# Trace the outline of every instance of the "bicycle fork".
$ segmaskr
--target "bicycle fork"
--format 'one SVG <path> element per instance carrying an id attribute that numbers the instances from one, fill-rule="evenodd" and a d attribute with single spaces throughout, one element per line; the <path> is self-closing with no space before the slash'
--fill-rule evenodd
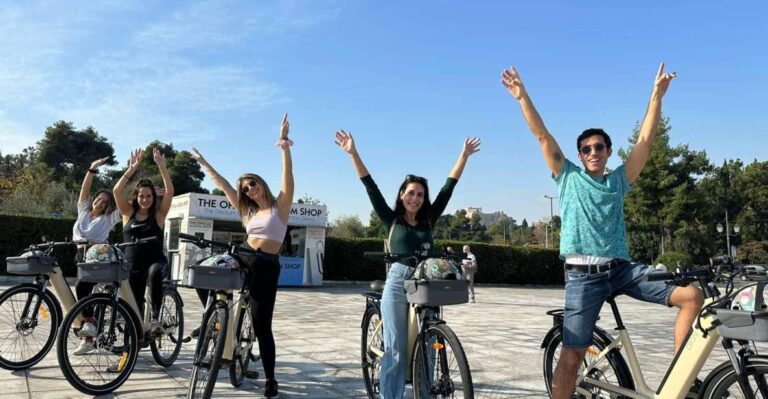
<path id="1" fill-rule="evenodd" d="M 742 348 L 738 350 L 738 354 L 731 339 L 724 339 L 722 342 L 731 363 L 736 373 L 740 389 L 746 398 L 755 399 L 756 395 L 750 384 L 747 366 L 749 362 L 749 356 L 755 353 L 750 346 L 748 342 L 739 342 Z M 765 380 L 760 380 L 756 375 L 757 390 L 761 393 L 761 397 L 768 397 L 768 385 Z"/>
<path id="2" fill-rule="evenodd" d="M 41 305 L 45 291 L 47 281 L 38 276 L 35 281 L 35 285 L 37 286 L 37 297 L 34 306 L 32 304 L 32 297 L 31 295 L 27 297 L 21 316 L 20 321 L 16 327 L 19 332 L 23 334 L 25 330 L 34 329 L 37 325 L 37 320 L 38 314 L 43 312 Z M 53 311 L 50 308 L 49 311 Z"/>

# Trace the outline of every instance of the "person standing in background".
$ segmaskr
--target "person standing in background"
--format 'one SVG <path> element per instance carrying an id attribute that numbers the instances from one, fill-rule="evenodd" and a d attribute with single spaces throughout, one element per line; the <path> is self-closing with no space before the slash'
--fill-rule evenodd
<path id="1" fill-rule="evenodd" d="M 466 257 L 466 258 L 462 260 L 462 272 L 467 280 L 469 281 L 469 294 L 471 303 L 475 303 L 474 283 L 474 279 L 477 268 L 477 262 L 476 257 L 470 250 L 470 245 L 463 245 L 463 251 Z"/>

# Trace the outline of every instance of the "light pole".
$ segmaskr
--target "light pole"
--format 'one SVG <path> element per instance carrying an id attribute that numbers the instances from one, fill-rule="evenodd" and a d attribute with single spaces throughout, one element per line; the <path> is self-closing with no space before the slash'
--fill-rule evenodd
<path id="1" fill-rule="evenodd" d="M 507 235 L 506 237 L 507 229 L 507 224 L 506 217 L 503 210 L 501 211 L 501 215 L 503 222 L 503 242 L 505 246 L 507 243 Z"/>
<path id="2" fill-rule="evenodd" d="M 718 233 L 725 233 L 727 246 L 727 254 L 729 258 L 732 257 L 732 250 L 730 242 L 730 235 L 731 237 L 728 212 L 726 208 L 725 215 L 725 221 L 726 223 L 724 231 L 723 226 L 720 222 L 716 226 Z M 738 224 L 734 224 L 733 229 L 734 235 L 738 234 L 740 230 L 740 226 Z"/>
<path id="3" fill-rule="evenodd" d="M 550 200 L 550 219 L 548 225 L 550 228 L 552 223 L 553 215 L 553 200 L 559 198 L 559 197 L 544 195 L 544 199 L 545 198 Z M 548 239 L 549 231 L 547 231 L 552 229 L 545 229 L 545 248 L 548 248 Z"/>

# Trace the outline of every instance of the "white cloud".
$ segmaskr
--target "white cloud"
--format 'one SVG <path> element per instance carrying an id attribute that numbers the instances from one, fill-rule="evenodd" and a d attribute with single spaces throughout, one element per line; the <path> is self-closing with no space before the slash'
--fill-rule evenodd
<path id="1" fill-rule="evenodd" d="M 302 31 L 333 14 L 312 10 L 317 3 L 281 2 L 274 4 L 211 1 L 195 3 L 171 12 L 155 5 L 153 9 L 142 3 L 103 2 L 97 5 L 89 3 L 39 3 L 34 5 L 0 6 L 0 52 L 5 55 L 0 67 L 0 103 L 8 112 L 0 122 L 0 136 L 3 150 L 28 145 L 30 135 L 40 140 L 42 128 L 59 119 L 69 120 L 79 127 L 91 125 L 119 146 L 154 139 L 177 142 L 212 139 L 219 129 L 209 120 L 223 112 L 245 112 L 287 100 L 279 84 L 264 79 L 263 74 L 253 66 L 257 59 L 246 65 L 240 63 L 242 49 L 271 35 Z"/>

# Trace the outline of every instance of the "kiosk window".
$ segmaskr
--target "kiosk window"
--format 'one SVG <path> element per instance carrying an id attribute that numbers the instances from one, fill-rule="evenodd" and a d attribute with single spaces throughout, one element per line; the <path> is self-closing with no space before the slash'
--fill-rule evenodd
<path id="1" fill-rule="evenodd" d="M 179 236 L 181 219 L 170 219 L 170 234 L 169 239 L 168 250 L 173 251 L 177 251 L 179 246 Z"/>

